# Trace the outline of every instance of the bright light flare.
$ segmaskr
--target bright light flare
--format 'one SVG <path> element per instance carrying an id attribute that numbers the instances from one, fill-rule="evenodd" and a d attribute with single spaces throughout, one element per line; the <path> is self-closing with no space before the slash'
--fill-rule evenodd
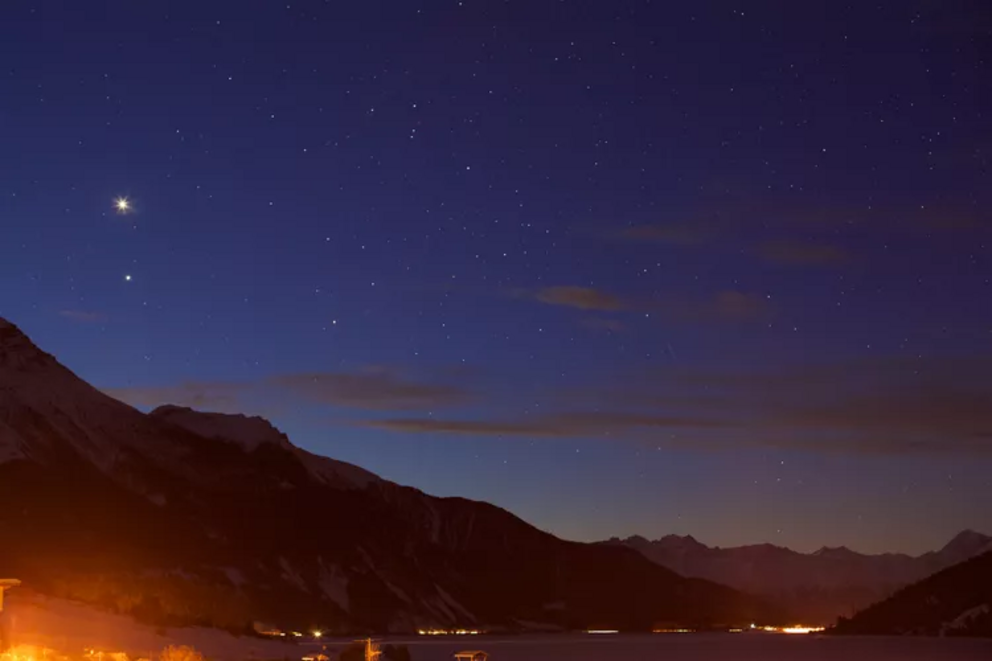
<path id="1" fill-rule="evenodd" d="M 477 630 L 455 629 L 456 630 L 433 629 L 418 629 L 418 635 L 425 636 L 454 636 L 477 635 L 484 633 L 483 631 Z"/>
<path id="2" fill-rule="evenodd" d="M 0 654 L 0 661 L 68 661 L 67 657 L 60 655 L 53 650 L 37 646 L 29 645 L 18 645 Z"/>
<path id="3" fill-rule="evenodd" d="M 785 627 L 771 626 L 764 626 L 755 628 L 753 624 L 751 629 L 767 633 L 782 634 L 806 634 L 823 632 L 827 629 L 822 626 L 812 626 L 800 624 Z"/>
<path id="4" fill-rule="evenodd" d="M 825 627 L 813 627 L 798 625 L 792 627 L 788 627 L 781 629 L 782 633 L 789 634 L 803 634 L 816 633 L 824 631 Z"/>
<path id="5" fill-rule="evenodd" d="M 130 201 L 127 197 L 121 197 L 115 198 L 114 202 L 114 206 L 117 212 L 122 215 L 126 214 L 132 211 L 133 207 Z"/>

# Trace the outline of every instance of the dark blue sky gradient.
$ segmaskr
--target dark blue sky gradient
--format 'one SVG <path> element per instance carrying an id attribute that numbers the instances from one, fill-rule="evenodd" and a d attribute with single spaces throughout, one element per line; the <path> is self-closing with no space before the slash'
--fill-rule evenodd
<path id="1" fill-rule="evenodd" d="M 165 402 L 267 415 L 298 444 L 434 493 L 487 499 L 569 539 L 689 533 L 710 544 L 779 543 L 805 550 L 844 544 L 867 551 L 931 549 L 965 526 L 992 531 L 992 382 L 989 242 L 992 223 L 992 8 L 981 2 L 710 2 L 509 0 L 124 2 L 86 3 L 23 0 L 0 9 L 0 312 L 87 380 L 144 409 Z M 115 214 L 117 196 L 129 197 L 134 212 Z"/>

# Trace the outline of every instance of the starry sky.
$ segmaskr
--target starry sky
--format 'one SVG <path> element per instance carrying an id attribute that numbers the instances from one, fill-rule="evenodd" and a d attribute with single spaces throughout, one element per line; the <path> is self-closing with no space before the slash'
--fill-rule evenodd
<path id="1" fill-rule="evenodd" d="M 940 546 L 964 527 L 992 532 L 992 267 L 987 249 L 992 238 L 992 5 L 971 1 L 670 3 L 657 0 L 240 0 L 71 3 L 54 0 L 12 0 L 0 9 L 0 312 L 88 382 L 145 410 L 164 403 L 267 416 L 299 445 L 434 493 L 486 499 L 568 539 L 691 534 L 711 546 L 771 542 L 809 551 L 824 545 L 920 552 Z"/>

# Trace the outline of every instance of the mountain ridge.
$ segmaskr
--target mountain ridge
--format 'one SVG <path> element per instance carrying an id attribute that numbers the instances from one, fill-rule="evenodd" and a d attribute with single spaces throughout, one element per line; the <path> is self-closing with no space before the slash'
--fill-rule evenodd
<path id="1" fill-rule="evenodd" d="M 771 599 L 786 606 L 797 618 L 820 624 L 832 624 L 838 617 L 848 616 L 869 604 L 884 598 L 899 588 L 974 556 L 992 549 L 992 537 L 970 530 L 960 532 L 940 549 L 915 556 L 902 553 L 862 554 L 843 547 L 824 547 L 811 553 L 803 553 L 770 544 L 757 544 L 726 548 L 706 546 L 690 536 L 667 535 L 653 541 L 637 535 L 626 539 L 613 538 L 603 543 L 633 548 L 649 559 L 684 576 L 705 578 Z"/>
<path id="2" fill-rule="evenodd" d="M 17 575 L 44 594 L 81 601 L 157 624 L 196 623 L 240 629 L 257 619 L 300 630 L 409 632 L 425 626 L 455 627 L 648 630 L 663 623 L 702 627 L 772 618 L 775 611 L 759 600 L 709 581 L 683 577 L 652 563 L 633 550 L 560 540 L 494 505 L 458 498 L 439 498 L 384 480 L 361 468 L 302 450 L 264 419 L 163 407 L 147 415 L 93 388 L 36 346 L 15 325 L 0 319 L 0 504 L 0 526 L 6 533 L 0 549 L 0 574 Z"/>
<path id="3" fill-rule="evenodd" d="M 919 635 L 992 637 L 992 550 L 959 563 L 899 590 L 887 598 L 860 611 L 849 618 L 842 618 L 831 633 L 862 635 Z"/>
<path id="4" fill-rule="evenodd" d="M 899 557 L 918 558 L 930 554 L 965 547 L 965 553 L 970 553 L 970 549 L 992 543 L 992 536 L 967 527 L 958 532 L 939 548 L 922 552 L 916 555 L 902 551 L 863 552 L 852 549 L 846 545 L 836 546 L 825 545 L 813 551 L 806 552 L 797 550 L 790 547 L 769 542 L 758 542 L 728 546 L 710 545 L 701 542 L 692 534 L 681 535 L 670 533 L 654 539 L 638 534 L 631 535 L 625 538 L 616 536 L 609 538 L 605 543 L 654 543 L 679 542 L 687 546 L 694 546 L 707 549 L 724 551 L 760 548 L 772 548 L 807 556 L 827 555 L 834 553 L 849 553 L 863 557 Z"/>

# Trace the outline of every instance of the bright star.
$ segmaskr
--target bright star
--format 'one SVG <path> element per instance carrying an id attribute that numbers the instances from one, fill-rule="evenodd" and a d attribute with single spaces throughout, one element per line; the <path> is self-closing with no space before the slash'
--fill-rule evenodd
<path id="1" fill-rule="evenodd" d="M 114 204 L 116 211 L 120 214 L 126 214 L 131 211 L 132 207 L 130 201 L 125 197 L 119 197 L 115 199 Z"/>
<path id="2" fill-rule="evenodd" d="M 128 274 L 129 275 L 125 275 L 124 279 L 129 282 L 132 280 L 132 276 Z"/>

